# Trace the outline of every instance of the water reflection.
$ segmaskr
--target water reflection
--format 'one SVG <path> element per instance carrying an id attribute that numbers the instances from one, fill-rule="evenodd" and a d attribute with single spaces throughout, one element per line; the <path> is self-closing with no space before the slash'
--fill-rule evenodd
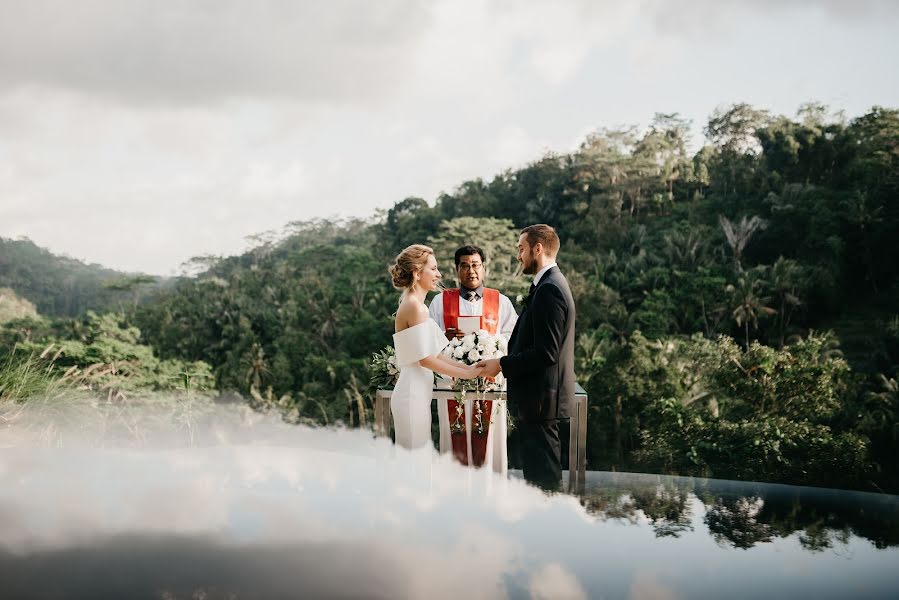
<path id="1" fill-rule="evenodd" d="M 655 532 L 656 537 L 677 537 L 682 531 L 693 531 L 692 513 L 689 505 L 687 491 L 669 482 L 647 482 L 641 485 L 617 486 L 604 479 L 602 473 L 589 473 L 589 479 L 594 487 L 588 489 L 582 496 L 582 503 L 589 512 L 603 518 L 625 519 L 632 524 L 639 524 L 645 519 Z M 621 481 L 620 476 L 615 479 Z"/>
<path id="2" fill-rule="evenodd" d="M 582 501 L 587 511 L 602 519 L 621 519 L 631 523 L 646 522 L 658 537 L 679 536 L 686 531 L 692 531 L 696 522 L 700 521 L 719 545 L 745 549 L 780 538 L 794 537 L 804 550 L 815 552 L 846 545 L 852 536 L 868 540 L 879 549 L 899 546 L 899 502 L 896 496 L 806 487 L 636 474 L 590 473 Z M 699 515 L 694 514 L 693 506 L 700 506 Z"/>
<path id="3" fill-rule="evenodd" d="M 899 585 L 898 498 L 851 492 L 640 475 L 589 472 L 583 496 L 546 495 L 520 481 L 466 468 L 430 451 L 409 453 L 363 431 L 336 431 L 291 427 L 235 412 L 210 410 L 201 417 L 192 414 L 188 433 L 166 425 L 164 419 L 140 419 L 140 436 L 111 431 L 111 424 L 81 423 L 50 435 L 36 423 L 0 432 L 0 578 L 4 597 L 243 598 L 331 597 L 450 598 L 624 598 L 891 597 Z"/>

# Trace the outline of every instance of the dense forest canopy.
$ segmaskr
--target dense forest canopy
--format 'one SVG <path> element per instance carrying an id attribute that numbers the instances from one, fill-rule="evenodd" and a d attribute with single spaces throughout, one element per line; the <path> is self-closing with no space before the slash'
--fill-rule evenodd
<path id="1" fill-rule="evenodd" d="M 235 258 L 201 257 L 194 262 L 196 275 L 178 278 L 161 287 L 145 279 L 93 273 L 33 258 L 41 251 L 4 240 L 0 254 L 0 287 L 9 287 L 47 316 L 83 318 L 86 308 L 115 312 L 123 327 L 136 327 L 158 360 L 209 366 L 219 390 L 232 390 L 287 407 L 296 419 L 355 425 L 365 420 L 367 365 L 371 355 L 390 342 L 398 296 L 385 270 L 398 251 L 412 242 L 433 244 L 447 282 L 453 281 L 452 250 L 465 242 L 488 248 L 488 282 L 513 298 L 528 286 L 513 262 L 518 228 L 541 221 L 556 226 L 563 243 L 558 262 L 570 280 L 578 309 L 578 378 L 591 395 L 588 455 L 590 469 L 648 470 L 897 491 L 899 315 L 899 110 L 877 107 L 851 120 L 818 104 L 803 105 L 794 117 L 776 116 L 742 103 L 715 111 L 704 128 L 707 144 L 689 152 L 691 124 L 675 114 L 657 114 L 647 128 L 601 129 L 589 135 L 575 152 L 548 154 L 520 168 L 464 183 L 430 203 L 416 196 L 403 199 L 371 220 L 291 222 L 280 236 L 261 238 L 253 249 Z M 5 325 L 5 344 L 60 340 L 65 328 L 37 328 L 32 317 Z"/>

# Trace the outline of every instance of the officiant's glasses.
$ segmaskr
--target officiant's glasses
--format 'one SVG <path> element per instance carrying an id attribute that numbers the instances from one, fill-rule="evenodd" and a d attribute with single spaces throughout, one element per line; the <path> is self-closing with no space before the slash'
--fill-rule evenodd
<path id="1" fill-rule="evenodd" d="M 463 262 L 459 264 L 458 269 L 461 271 L 477 270 L 483 267 L 483 263 L 478 262 L 476 263 L 469 263 Z"/>

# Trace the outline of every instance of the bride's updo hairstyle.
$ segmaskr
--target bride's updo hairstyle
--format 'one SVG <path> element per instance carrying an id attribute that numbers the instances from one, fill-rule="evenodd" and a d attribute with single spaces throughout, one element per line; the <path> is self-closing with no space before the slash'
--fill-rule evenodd
<path id="1" fill-rule="evenodd" d="M 415 282 L 415 273 L 422 271 L 427 264 L 428 256 L 434 254 L 432 248 L 419 244 L 415 244 L 407 247 L 396 257 L 394 264 L 390 266 L 388 270 L 392 277 L 393 286 L 398 290 L 407 291 L 412 288 Z"/>

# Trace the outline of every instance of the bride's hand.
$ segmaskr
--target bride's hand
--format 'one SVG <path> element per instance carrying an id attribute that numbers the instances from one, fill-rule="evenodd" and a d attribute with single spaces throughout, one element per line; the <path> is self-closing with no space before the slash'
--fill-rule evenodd
<path id="1" fill-rule="evenodd" d="M 469 366 L 469 373 L 466 377 L 470 379 L 480 377 L 484 369 L 476 365 Z"/>

